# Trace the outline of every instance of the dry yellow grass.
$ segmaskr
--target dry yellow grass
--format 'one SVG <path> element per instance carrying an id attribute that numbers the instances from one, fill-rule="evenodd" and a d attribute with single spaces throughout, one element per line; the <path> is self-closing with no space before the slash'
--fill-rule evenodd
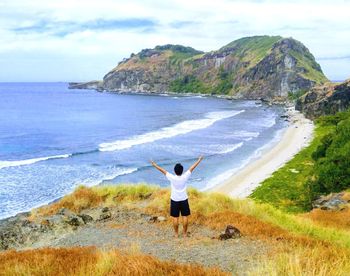
<path id="1" fill-rule="evenodd" d="M 310 219 L 317 217 L 315 224 L 304 218 L 286 214 L 273 208 L 265 204 L 257 204 L 250 200 L 234 200 L 222 194 L 212 193 L 203 193 L 193 189 L 189 189 L 189 199 L 192 214 L 191 219 L 192 220 L 218 230 L 223 230 L 227 224 L 232 224 L 239 228 L 243 233 L 243 235 L 260 238 L 269 238 L 281 240 L 298 240 L 306 243 L 310 240 L 314 239 L 332 243 L 336 242 L 346 247 L 350 247 L 350 239 L 348 233 L 341 229 L 336 229 L 332 230 L 316 225 L 322 221 L 326 221 L 333 225 L 338 224 L 347 227 L 347 222 L 349 219 L 347 211 L 341 212 L 332 215 L 322 214 L 325 219 L 319 219 L 318 213 L 310 214 Z M 170 193 L 169 189 L 162 189 L 158 187 L 144 184 L 138 185 L 99 186 L 90 188 L 84 187 L 77 188 L 73 193 L 66 196 L 54 203 L 40 208 L 32 212 L 32 217 L 39 215 L 50 215 L 56 213 L 62 208 L 67 208 L 75 212 L 79 212 L 84 209 L 94 207 L 101 205 L 106 206 L 111 206 L 123 204 L 130 204 L 134 207 L 138 205 L 134 203 L 143 200 L 147 200 L 146 208 L 142 207 L 143 211 L 153 214 L 168 216 L 170 199 Z"/>
<path id="2" fill-rule="evenodd" d="M 39 215 L 51 215 L 56 213 L 62 208 L 66 208 L 74 212 L 80 212 L 81 210 L 97 206 L 103 202 L 103 197 L 99 195 L 90 188 L 83 186 L 79 187 L 72 193 L 63 197 L 63 198 L 56 202 L 49 205 L 44 206 L 32 211 L 32 217 Z"/>
<path id="3" fill-rule="evenodd" d="M 137 185 L 129 185 L 107 186 L 102 186 L 90 187 L 80 186 L 73 192 L 65 196 L 61 199 L 51 204 L 40 207 L 32 211 L 32 216 L 33 220 L 36 216 L 43 216 L 55 214 L 62 208 L 66 208 L 77 213 L 85 209 L 96 207 L 102 204 L 105 206 L 112 206 L 122 202 L 142 200 L 147 198 L 152 195 L 153 192 L 159 189 L 160 187 L 142 184 Z"/>
<path id="4" fill-rule="evenodd" d="M 274 276 L 286 275 L 291 276 L 345 276 L 350 275 L 350 250 L 339 248 L 332 246 L 326 246 L 322 243 L 314 244 L 311 246 L 305 246 L 298 244 L 293 244 L 289 243 L 282 246 L 277 252 L 268 256 L 263 256 L 257 266 L 247 273 L 248 275 L 253 276 L 267 275 Z"/>
<path id="5" fill-rule="evenodd" d="M 320 225 L 321 225 L 329 227 L 342 228 L 340 229 L 350 230 L 350 208 L 346 208 L 346 209 L 339 211 L 330 211 L 318 209 L 315 209 L 310 212 L 306 214 L 303 214 L 303 217 L 307 218 Z"/>
<path id="6" fill-rule="evenodd" d="M 153 257 L 136 253 L 122 253 L 116 250 L 106 251 L 101 251 L 91 247 L 79 247 L 74 248 L 65 248 L 59 249 L 47 248 L 34 250 L 20 251 L 7 251 L 0 253 L 0 275 L 8 276 L 25 275 L 53 275 L 57 276 L 76 275 L 97 275 L 174 275 L 215 275 L 219 276 L 224 275 L 229 275 L 216 268 L 205 268 L 195 264 L 187 265 L 177 264 L 173 262 L 161 261 Z"/>
<path id="7" fill-rule="evenodd" d="M 349 210 L 334 213 L 317 210 L 303 216 L 290 215 L 265 204 L 258 204 L 250 200 L 234 200 L 224 195 L 204 193 L 190 188 L 189 195 L 192 215 L 190 219 L 191 223 L 198 223 L 219 231 L 224 230 L 227 224 L 232 224 L 239 228 L 244 235 L 252 238 L 273 242 L 273 249 L 269 255 L 264 257 L 250 275 L 350 275 L 349 265 L 350 261 L 350 239 L 348 228 Z M 139 200 L 145 200 L 141 211 L 156 215 L 163 215 L 168 216 L 170 196 L 170 190 L 144 185 L 101 187 L 88 188 L 80 187 L 74 193 L 51 205 L 38 209 L 36 214 L 53 214 L 63 207 L 78 212 L 86 208 L 102 205 L 130 204 L 134 209 Z M 136 275 L 144 271 L 151 274 L 157 271 L 152 269 L 153 265 L 161 266 L 156 259 L 145 259 L 151 263 L 149 267 L 145 268 L 138 264 L 138 260 L 143 260 L 143 256 L 133 259 L 134 254 L 123 257 L 117 252 L 97 252 L 93 250 L 89 253 L 90 261 L 82 266 L 87 271 L 79 270 L 74 271 L 74 263 L 85 262 L 83 257 L 73 248 L 69 254 L 78 254 L 73 263 L 68 267 L 77 275 L 92 275 L 87 273 L 93 271 L 95 275 L 119 275 L 120 270 L 112 270 L 117 267 L 130 265 L 130 274 Z M 173 263 L 167 263 L 160 274 L 195 275 L 208 272 L 197 267 L 193 270 L 189 267 L 185 268 Z M 23 262 L 16 260 L 9 267 L 15 267 L 17 262 L 21 267 Z M 45 257 L 42 262 L 43 266 L 49 257 Z M 121 261 L 117 265 L 115 258 Z M 210 273 L 219 273 L 216 269 Z M 61 258 L 62 264 L 67 260 Z M 8 266 L 0 266 L 0 270 Z M 41 265 L 37 267 L 32 269 L 39 269 Z M 169 225 L 172 220 L 168 220 Z M 324 225 L 333 227 L 324 227 Z"/>

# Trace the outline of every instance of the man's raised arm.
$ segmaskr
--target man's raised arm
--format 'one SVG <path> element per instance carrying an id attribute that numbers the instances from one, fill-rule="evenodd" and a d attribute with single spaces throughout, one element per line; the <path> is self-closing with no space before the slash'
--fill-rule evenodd
<path id="1" fill-rule="evenodd" d="M 203 156 L 200 156 L 198 160 L 189 168 L 189 169 L 192 174 L 193 171 L 199 164 L 203 159 Z"/>
<path id="2" fill-rule="evenodd" d="M 167 171 L 161 167 L 157 165 L 154 161 L 150 160 L 152 161 L 150 161 L 152 165 L 153 166 L 165 175 L 167 174 Z"/>

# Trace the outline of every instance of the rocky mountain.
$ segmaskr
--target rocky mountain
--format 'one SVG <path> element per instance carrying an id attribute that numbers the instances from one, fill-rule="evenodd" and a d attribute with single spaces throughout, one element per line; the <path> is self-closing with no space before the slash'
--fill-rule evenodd
<path id="1" fill-rule="evenodd" d="M 290 93 L 298 93 L 308 90 L 315 85 L 325 83 L 327 79 L 322 72 L 321 68 L 307 48 L 301 43 L 292 38 L 283 38 L 279 36 L 256 36 L 238 39 L 215 51 L 205 53 L 192 48 L 179 45 L 170 45 L 158 46 L 153 49 L 146 49 L 123 60 L 117 66 L 104 76 L 102 86 L 104 90 L 123 92 L 131 91 L 142 92 L 181 92 L 202 93 L 226 95 L 236 98 L 256 99 L 261 98 L 268 99 L 287 98 Z"/>
<path id="2" fill-rule="evenodd" d="M 299 98 L 296 103 L 296 109 L 304 113 L 306 117 L 313 119 L 318 117 L 322 115 L 334 114 L 340 111 L 344 111 L 350 107 L 350 79 L 349 79 L 342 83 L 327 83 L 323 85 L 317 86 L 313 88 L 308 92 Z"/>

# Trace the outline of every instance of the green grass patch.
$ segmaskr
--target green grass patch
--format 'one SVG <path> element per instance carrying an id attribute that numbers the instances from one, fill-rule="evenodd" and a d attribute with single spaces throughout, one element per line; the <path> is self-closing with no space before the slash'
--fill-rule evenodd
<path id="1" fill-rule="evenodd" d="M 262 184 L 249 196 L 259 202 L 268 203 L 277 208 L 290 212 L 303 212 L 311 209 L 311 200 L 312 200 L 307 182 L 313 174 L 315 162 L 312 155 L 321 143 L 322 138 L 334 130 L 334 126 L 325 126 L 317 123 L 315 130 L 313 139 L 309 146 L 305 148 L 295 155 L 293 159 L 286 163 L 287 164 L 272 174 L 272 176 L 261 183 Z"/>
<path id="2" fill-rule="evenodd" d="M 269 54 L 274 43 L 275 43 L 283 37 L 277 36 L 255 36 L 251 37 L 247 37 L 236 40 L 223 47 L 219 51 L 225 50 L 229 48 L 235 48 L 234 54 L 241 57 L 242 61 L 251 63 L 249 64 L 249 68 L 250 67 L 254 66 L 262 60 L 265 56 Z"/>
<path id="3" fill-rule="evenodd" d="M 302 75 L 306 78 L 316 82 L 316 84 L 320 84 L 324 83 L 328 81 L 327 79 L 321 70 L 320 66 L 317 63 L 311 53 L 306 53 L 302 54 L 296 51 L 291 50 L 290 52 L 293 57 L 296 58 L 298 67 L 302 67 L 306 69 L 306 72 L 302 73 Z"/>

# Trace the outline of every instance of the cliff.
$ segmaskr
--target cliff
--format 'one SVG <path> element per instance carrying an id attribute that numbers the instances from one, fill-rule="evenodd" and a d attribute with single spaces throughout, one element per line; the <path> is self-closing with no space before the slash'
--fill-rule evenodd
<path id="1" fill-rule="evenodd" d="M 306 117 L 313 119 L 318 117 L 324 115 L 334 114 L 340 111 L 345 111 L 350 105 L 350 78 L 344 82 L 339 84 L 333 83 L 329 83 L 312 88 L 311 90 L 299 98 L 296 103 L 296 109 L 304 113 Z"/>
<path id="2" fill-rule="evenodd" d="M 215 51 L 205 53 L 192 48 L 179 45 L 170 45 L 158 46 L 153 49 L 145 49 L 120 62 L 117 66 L 104 76 L 102 85 L 104 90 L 122 92 L 184 92 L 226 95 L 236 98 L 255 99 L 262 98 L 266 99 L 287 98 L 288 94 L 308 90 L 316 84 L 321 84 L 327 81 L 320 67 L 316 62 L 313 56 L 303 44 L 291 38 L 283 38 L 279 36 L 256 36 L 238 39 Z"/>

